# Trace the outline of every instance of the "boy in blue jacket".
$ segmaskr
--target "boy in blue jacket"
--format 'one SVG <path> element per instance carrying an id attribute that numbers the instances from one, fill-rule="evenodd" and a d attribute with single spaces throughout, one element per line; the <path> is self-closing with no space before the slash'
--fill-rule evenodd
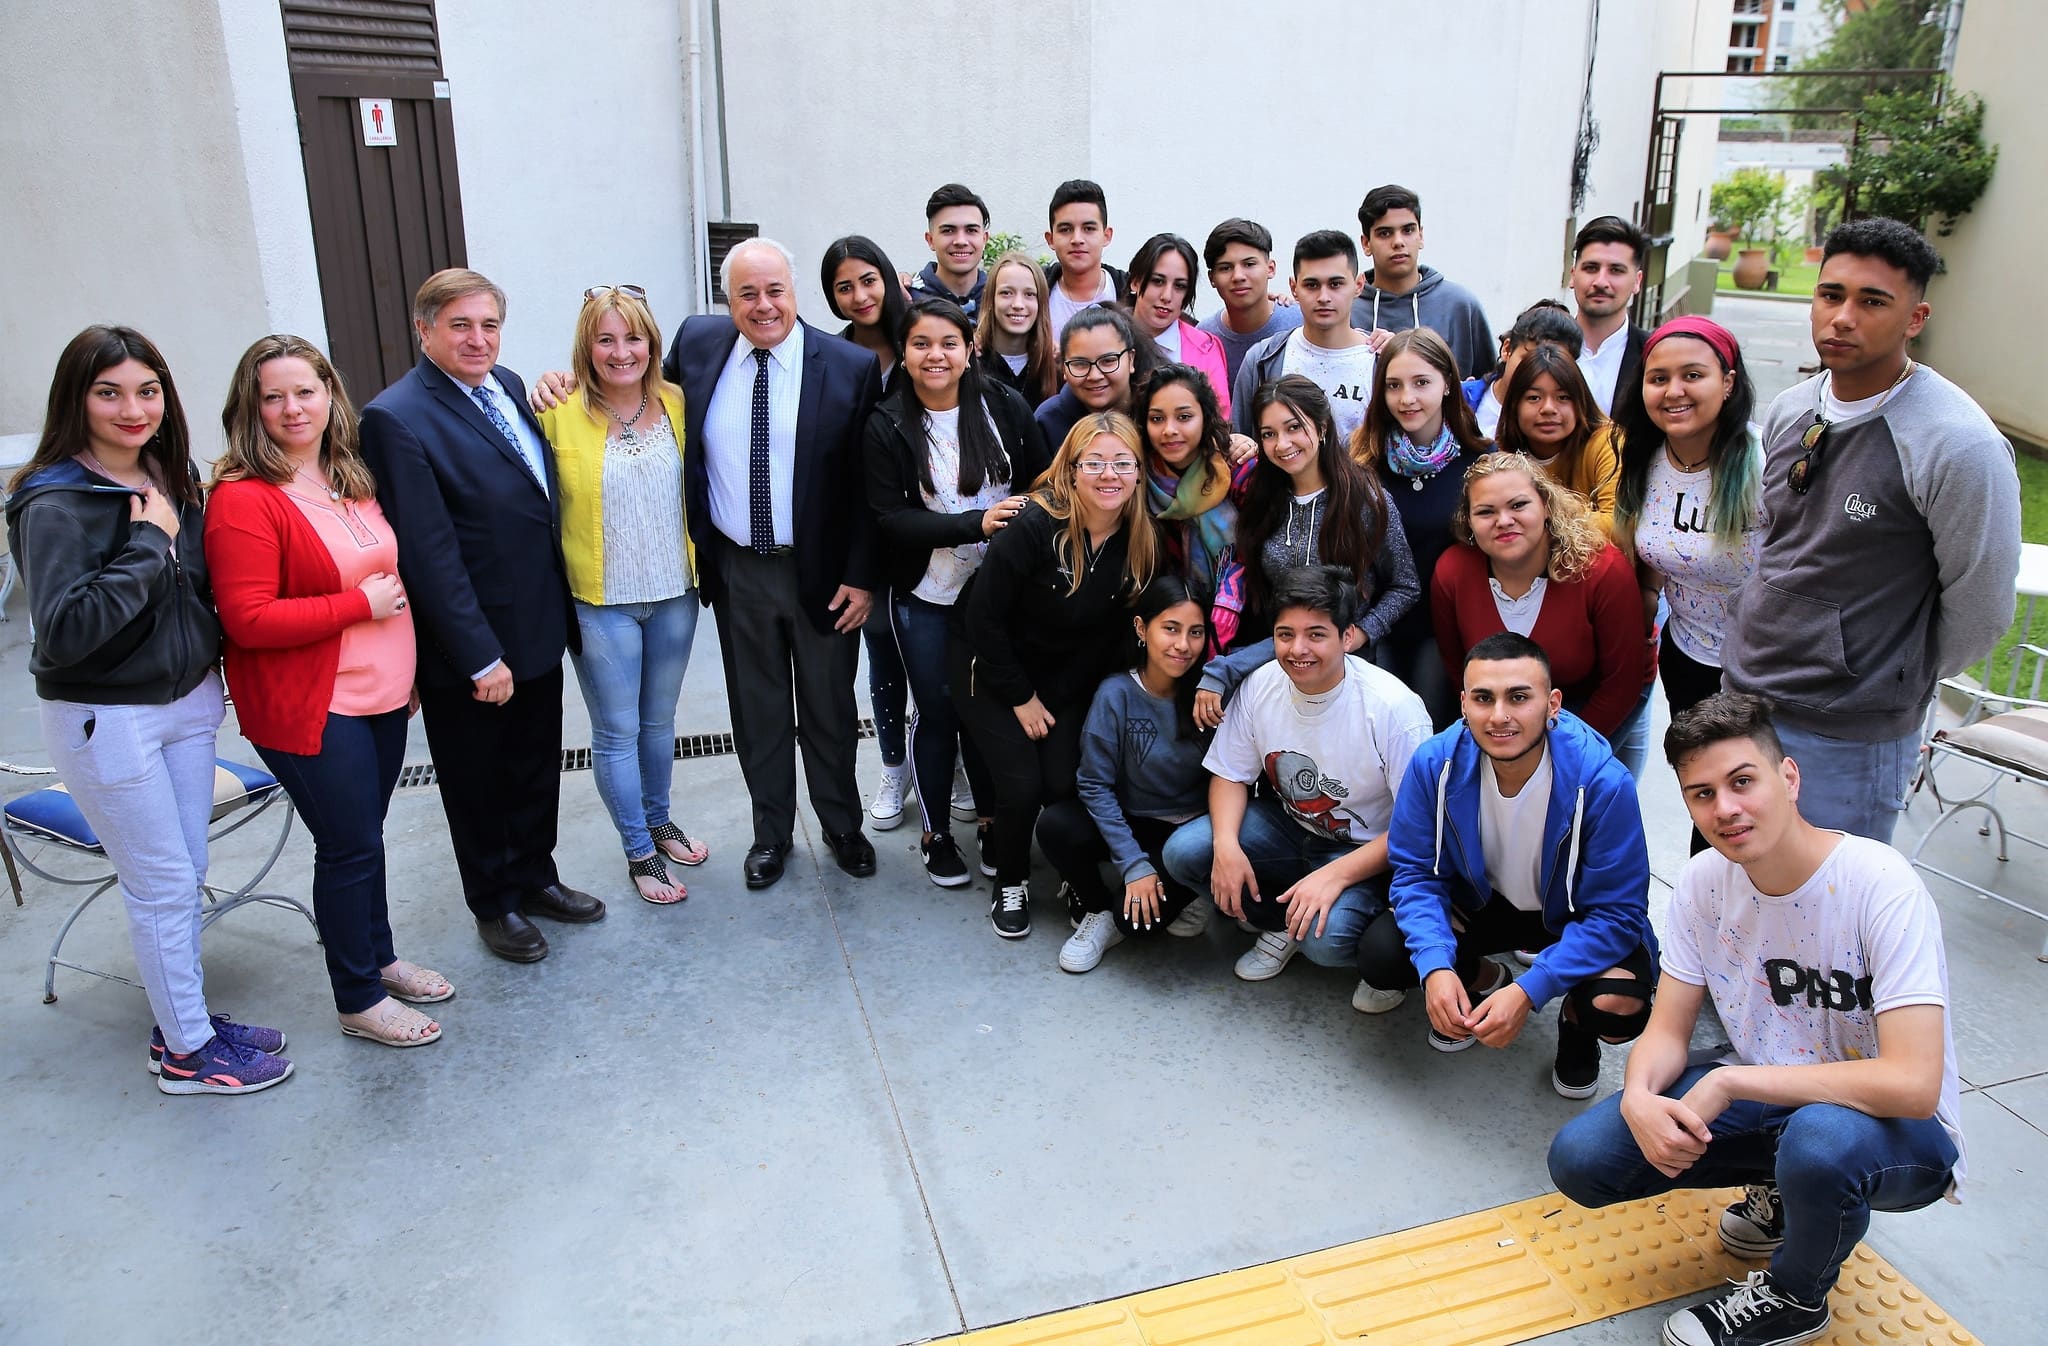
<path id="1" fill-rule="evenodd" d="M 1361 977 L 1382 992 L 1423 986 L 1434 1049 L 1457 1053 L 1476 1041 L 1500 1049 L 1516 1040 L 1533 1011 L 1561 996 L 1553 1087 L 1568 1099 L 1590 1097 L 1597 1087 L 1601 1041 L 1624 1042 L 1639 1035 L 1648 1019 L 1656 949 L 1646 907 L 1650 869 L 1634 781 L 1597 733 L 1562 708 L 1546 654 L 1528 637 L 1503 631 L 1477 643 L 1466 658 L 1461 702 L 1465 721 L 1429 739 L 1410 760 L 1388 829 L 1392 908 L 1369 925 L 1358 943 Z M 1519 980 L 1487 954 L 1536 949 L 1535 961 Z"/>

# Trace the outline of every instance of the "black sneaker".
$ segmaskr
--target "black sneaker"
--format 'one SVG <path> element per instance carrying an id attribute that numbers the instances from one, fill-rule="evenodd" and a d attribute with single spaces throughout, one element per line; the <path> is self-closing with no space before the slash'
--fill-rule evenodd
<path id="1" fill-rule="evenodd" d="M 1078 931 L 1087 912 L 1078 892 L 1071 883 L 1063 881 L 1056 898 L 1064 905 L 1071 930 Z"/>
<path id="2" fill-rule="evenodd" d="M 990 909 L 990 920 L 998 935 L 1006 939 L 1018 939 L 1030 935 L 1031 927 L 1028 905 L 1028 887 L 1021 884 L 1005 887 L 998 887 L 993 890 Z"/>
<path id="3" fill-rule="evenodd" d="M 1600 1041 L 1596 1034 L 1567 1021 L 1561 1006 L 1557 1025 L 1558 1039 L 1553 1071 L 1553 1087 L 1558 1094 L 1568 1099 L 1586 1099 L 1597 1091 L 1601 1060 Z"/>
<path id="4" fill-rule="evenodd" d="M 982 821 L 977 826 L 977 848 L 979 869 L 983 876 L 993 878 L 997 873 L 991 850 L 992 821 Z"/>
<path id="5" fill-rule="evenodd" d="M 1773 1255 L 1784 1241 L 1784 1212 L 1778 1187 L 1774 1183 L 1747 1185 L 1743 1201 L 1724 1210 L 1719 1223 L 1720 1240 L 1725 1250 L 1742 1257 L 1763 1258 Z"/>
<path id="6" fill-rule="evenodd" d="M 1796 1346 L 1826 1332 L 1832 1317 L 1826 1302 L 1809 1306 L 1783 1296 L 1772 1285 L 1767 1270 L 1752 1271 L 1723 1297 L 1678 1312 L 1665 1322 L 1662 1334 L 1666 1346 Z"/>
<path id="7" fill-rule="evenodd" d="M 924 867 L 930 880 L 936 885 L 946 888 L 964 887 L 971 879 L 955 839 L 948 833 L 937 833 L 922 842 L 920 847 Z"/>

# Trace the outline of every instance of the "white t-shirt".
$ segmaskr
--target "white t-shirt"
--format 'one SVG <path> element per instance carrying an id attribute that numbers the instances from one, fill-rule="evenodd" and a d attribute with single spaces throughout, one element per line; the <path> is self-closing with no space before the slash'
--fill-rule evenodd
<path id="1" fill-rule="evenodd" d="M 1001 357 L 1007 365 L 1013 374 L 1021 374 L 1028 360 L 1028 353 L 1021 353 L 1014 354 L 1002 354 Z"/>
<path id="2" fill-rule="evenodd" d="M 1577 362 L 1596 403 L 1604 413 L 1610 413 L 1615 397 L 1620 369 L 1628 343 L 1629 326 L 1625 323 L 1614 331 L 1596 351 L 1589 345 L 1584 346 Z"/>
<path id="3" fill-rule="evenodd" d="M 1246 679 L 1231 702 L 1203 763 L 1211 774 L 1249 785 L 1263 774 L 1291 817 L 1310 834 L 1326 840 L 1360 846 L 1386 831 L 1396 789 L 1416 748 L 1434 732 L 1422 700 L 1395 676 L 1355 656 L 1345 656 L 1345 679 L 1329 692 L 1310 697 L 1299 692 L 1278 662 L 1264 664 Z"/>
<path id="4" fill-rule="evenodd" d="M 1761 509 L 1737 541 L 1726 541 L 1713 534 L 1708 523 L 1713 474 L 1705 470 L 1687 474 L 1672 466 L 1666 453 L 1659 449 L 1649 464 L 1644 505 L 1635 533 L 1635 550 L 1644 563 L 1665 576 L 1672 638 L 1683 654 L 1700 663 L 1719 668 L 1729 600 L 1757 569 L 1761 534 Z"/>
<path id="5" fill-rule="evenodd" d="M 1892 1009 L 1927 1003 L 1945 1008 L 1943 1081 L 1935 1115 L 1957 1148 L 1954 1191 L 1962 1186 L 1964 1167 L 1948 978 L 1937 910 L 1923 882 L 1902 855 L 1880 842 L 1845 835 L 1806 883 L 1787 896 L 1762 895 L 1741 868 L 1711 850 L 1692 857 L 1677 879 L 1662 951 L 1663 972 L 1686 984 L 1706 987 L 1733 1047 L 1730 1063 L 1791 1066 L 1868 1059 L 1878 1054 L 1877 1017 Z"/>
<path id="6" fill-rule="evenodd" d="M 1889 388 L 1865 398 L 1852 401 L 1837 400 L 1833 392 L 1833 380 L 1829 379 L 1823 389 L 1822 416 L 1831 423 L 1849 421 L 1875 410 L 1895 389 Z"/>
<path id="7" fill-rule="evenodd" d="M 1115 283 L 1106 269 L 1099 272 L 1100 280 L 1097 296 L 1093 300 L 1077 301 L 1069 298 L 1057 280 L 1050 286 L 1047 301 L 1047 312 L 1053 338 L 1056 346 L 1067 321 L 1080 311 L 1100 303 L 1111 303 L 1116 299 Z"/>
<path id="8" fill-rule="evenodd" d="M 928 509 L 938 513 L 955 513 L 989 508 L 1009 495 L 1007 482 L 989 481 L 974 495 L 963 498 L 959 491 L 959 406 L 943 411 L 926 410 L 923 414 L 931 474 L 936 491 L 919 490 Z M 915 596 L 936 605 L 952 606 L 966 582 L 980 565 L 988 547 L 986 540 L 933 550 L 926 571 L 912 591 Z"/>
<path id="9" fill-rule="evenodd" d="M 1482 755 L 1479 820 L 1486 877 L 1493 890 L 1521 912 L 1537 912 L 1542 909 L 1541 882 L 1543 839 L 1554 772 L 1545 743 L 1541 763 L 1514 797 L 1501 795 L 1492 760 Z"/>
<path id="10" fill-rule="evenodd" d="M 1547 577 L 1537 576 L 1528 591 L 1519 598 L 1509 597 L 1496 579 L 1489 578 L 1489 585 L 1499 617 L 1507 630 L 1525 637 L 1530 635 L 1539 617 L 1547 587 Z"/>
<path id="11" fill-rule="evenodd" d="M 1365 418 L 1373 388 L 1376 356 L 1366 342 L 1337 350 L 1310 344 L 1305 329 L 1295 329 L 1286 340 L 1281 368 L 1283 374 L 1301 374 L 1317 384 L 1328 396 L 1339 437 L 1347 441 Z"/>
<path id="12" fill-rule="evenodd" d="M 1495 389 L 1504 387 L 1500 380 L 1483 391 L 1474 410 L 1474 414 L 1480 434 L 1490 440 L 1495 438 L 1503 410 L 1502 403 L 1495 397 Z"/>

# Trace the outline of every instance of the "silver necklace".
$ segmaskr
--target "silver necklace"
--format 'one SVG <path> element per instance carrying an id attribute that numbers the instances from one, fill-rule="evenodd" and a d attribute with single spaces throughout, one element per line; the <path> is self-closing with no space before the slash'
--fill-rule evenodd
<path id="1" fill-rule="evenodd" d="M 642 396 L 634 414 L 629 418 L 619 418 L 607 399 L 606 404 L 607 414 L 620 426 L 618 438 L 621 445 L 630 448 L 637 446 L 640 437 L 634 426 L 645 412 L 649 402 L 648 392 L 643 388 Z"/>
<path id="2" fill-rule="evenodd" d="M 124 481 L 117 475 L 105 467 L 91 450 L 88 448 L 81 451 L 90 462 L 95 471 L 105 478 L 130 489 L 148 489 L 151 483 L 147 470 L 140 469 L 138 461 L 138 468 L 144 477 L 144 481 L 140 486 Z"/>
<path id="3" fill-rule="evenodd" d="M 330 501 L 339 501 L 342 497 L 342 493 L 333 487 L 331 482 L 323 481 L 317 478 L 309 477 L 303 467 L 295 468 L 294 479 L 302 481 L 325 494 Z"/>

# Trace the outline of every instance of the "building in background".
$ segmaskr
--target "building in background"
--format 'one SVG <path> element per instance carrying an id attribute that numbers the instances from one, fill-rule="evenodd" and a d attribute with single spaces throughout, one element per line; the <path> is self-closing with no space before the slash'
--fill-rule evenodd
<path id="1" fill-rule="evenodd" d="M 409 294 L 435 267 L 461 261 L 495 278 L 511 297 L 503 358 L 525 372 L 564 366 L 581 291 L 596 282 L 645 285 L 665 327 L 711 303 L 713 239 L 756 228 L 795 249 L 804 315 L 829 323 L 814 261 L 833 236 L 866 232 L 907 272 L 923 264 L 923 200 L 942 181 L 967 181 L 991 202 L 995 225 L 1041 246 L 1047 200 L 1059 180 L 1089 176 L 1107 188 L 1117 266 L 1151 233 L 1168 229 L 1197 241 L 1222 217 L 1246 213 L 1270 226 L 1283 252 L 1311 228 L 1356 230 L 1358 200 L 1376 183 L 1403 182 L 1423 197 L 1428 262 L 1476 291 L 1498 328 L 1533 298 L 1559 292 L 1574 223 L 1599 213 L 1642 214 L 1651 86 L 1659 70 L 1719 69 L 1735 0 L 1462 0 L 1404 15 L 1404 43 L 1430 60 L 1373 60 L 1375 9 L 1329 0 L 1252 11 L 1234 0 L 993 0 L 974 6 L 899 0 L 646 0 L 568 8 L 553 0 L 197 0 L 170 8 L 152 0 L 13 0 L 0 10 L 0 72 L 11 98 L 0 141 L 8 301 L 0 348 L 0 462 L 25 457 L 58 349 L 84 323 L 127 321 L 156 338 L 174 365 L 203 454 L 217 447 L 216 408 L 240 350 L 266 331 L 294 331 L 330 347 L 360 401 L 412 362 Z M 1703 235 L 1715 136 L 1704 126 L 1681 143 L 1662 183 L 1674 257 L 1691 256 Z"/>

